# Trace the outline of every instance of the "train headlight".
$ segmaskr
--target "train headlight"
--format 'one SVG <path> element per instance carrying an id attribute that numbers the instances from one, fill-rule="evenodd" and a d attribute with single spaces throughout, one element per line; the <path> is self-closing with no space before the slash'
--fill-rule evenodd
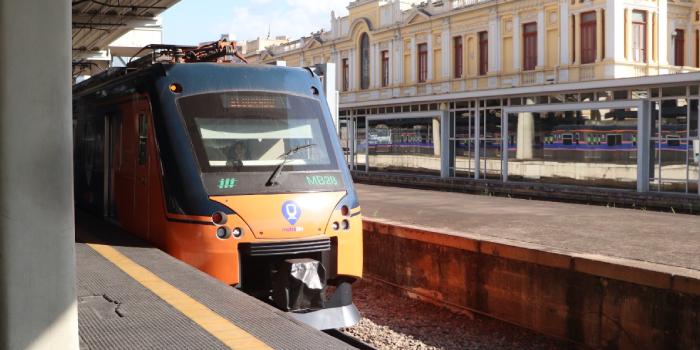
<path id="1" fill-rule="evenodd" d="M 333 222 L 332 226 L 333 230 L 337 231 L 339 229 L 340 225 L 338 222 Z"/>
<path id="2" fill-rule="evenodd" d="M 348 220 L 344 220 L 341 222 L 341 226 L 343 230 L 348 230 L 350 226 L 350 224 Z"/>
<path id="3" fill-rule="evenodd" d="M 243 229 L 237 227 L 233 229 L 232 232 L 233 237 L 238 238 L 242 237 L 243 233 L 244 233 Z"/>
<path id="4" fill-rule="evenodd" d="M 224 213 L 219 211 L 212 214 L 212 222 L 216 225 L 220 226 L 225 224 L 227 221 L 227 215 Z"/>
<path id="5" fill-rule="evenodd" d="M 216 234 L 219 239 L 227 239 L 231 236 L 231 232 L 228 228 L 224 226 L 217 227 Z"/>
<path id="6" fill-rule="evenodd" d="M 183 90 L 181 85 L 176 83 L 173 83 L 169 85 L 169 90 L 173 93 L 181 93 L 182 91 Z"/>

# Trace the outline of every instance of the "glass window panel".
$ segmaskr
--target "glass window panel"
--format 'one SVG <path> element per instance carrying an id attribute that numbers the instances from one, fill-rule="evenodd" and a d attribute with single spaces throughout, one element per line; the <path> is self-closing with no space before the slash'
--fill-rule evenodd
<path id="1" fill-rule="evenodd" d="M 549 103 L 562 103 L 564 100 L 564 95 L 562 94 L 555 94 L 549 96 Z"/>
<path id="2" fill-rule="evenodd" d="M 614 99 L 617 100 L 626 100 L 628 97 L 628 91 L 624 90 L 617 90 L 619 91 L 614 91 Z"/>
<path id="3" fill-rule="evenodd" d="M 672 87 L 667 87 L 662 89 L 662 95 L 663 97 L 676 96 L 686 96 L 686 86 L 676 86 Z"/>
<path id="4" fill-rule="evenodd" d="M 601 91 L 597 92 L 597 100 L 600 101 L 609 101 L 613 100 L 613 92 L 611 91 Z"/>
<path id="5" fill-rule="evenodd" d="M 466 101 L 458 101 L 456 105 L 456 108 L 460 109 L 464 108 L 468 108 L 469 106 L 468 102 Z"/>
<path id="6" fill-rule="evenodd" d="M 645 90 L 632 90 L 631 93 L 632 99 L 644 99 L 648 98 L 649 95 L 647 90 L 643 89 Z"/>
<path id="7" fill-rule="evenodd" d="M 636 189 L 637 116 L 634 110 L 578 110 L 577 111 L 534 113 L 521 113 L 509 115 L 507 143 L 509 158 L 508 166 L 510 179 L 517 181 L 540 182 L 629 189 Z"/>
<path id="8" fill-rule="evenodd" d="M 435 147 L 434 141 L 439 142 L 439 132 L 440 124 L 439 117 L 430 118 L 410 118 L 374 120 L 370 121 L 367 135 L 370 170 L 393 172 L 429 174 L 440 174 L 440 152 L 439 147 Z"/>
<path id="9" fill-rule="evenodd" d="M 655 179 L 658 179 L 657 183 L 659 191 L 682 192 L 686 192 L 688 183 L 688 153 L 693 151 L 693 143 L 688 141 L 688 127 L 689 123 L 688 116 L 688 100 L 684 99 L 676 99 L 674 100 L 665 100 L 661 101 L 661 113 L 659 121 L 659 127 L 660 133 L 658 137 L 655 141 L 657 161 L 655 165 Z"/>
<path id="10" fill-rule="evenodd" d="M 499 106 L 501 105 L 501 101 L 498 99 L 489 99 L 491 100 L 487 100 L 487 106 L 490 107 L 495 106 Z"/>
<path id="11" fill-rule="evenodd" d="M 594 94 L 592 93 L 581 93 L 581 102 L 590 102 L 594 101 Z"/>

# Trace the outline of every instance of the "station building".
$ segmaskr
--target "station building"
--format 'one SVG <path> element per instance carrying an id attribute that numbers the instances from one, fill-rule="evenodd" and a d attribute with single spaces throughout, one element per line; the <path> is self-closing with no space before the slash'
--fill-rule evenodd
<path id="1" fill-rule="evenodd" d="M 331 16 L 331 29 L 247 54 L 253 62 L 285 61 L 288 66 L 309 66 L 321 63 L 334 63 L 340 102 L 339 132 L 351 167 L 356 170 L 440 175 L 446 177 L 568 184 L 647 191 L 662 191 L 698 194 L 700 149 L 698 130 L 698 106 L 700 78 L 700 0 L 430 0 L 423 2 L 400 0 L 359 0 L 349 3 L 347 17 Z"/>

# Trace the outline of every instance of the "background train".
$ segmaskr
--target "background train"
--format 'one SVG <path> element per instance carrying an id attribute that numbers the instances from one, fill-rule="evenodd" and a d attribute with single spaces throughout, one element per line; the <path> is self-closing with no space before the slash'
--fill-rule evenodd
<path id="1" fill-rule="evenodd" d="M 637 135 L 636 112 L 612 111 L 605 114 L 601 120 L 593 121 L 583 117 L 581 113 L 549 114 L 535 114 L 532 137 L 532 155 L 534 159 L 562 162 L 585 162 L 628 163 L 635 160 L 637 155 Z M 433 118 L 413 118 L 392 120 L 372 121 L 367 136 L 369 155 L 391 154 L 396 155 L 406 154 L 434 156 Z M 657 151 L 665 164 L 685 164 L 689 153 L 695 154 L 700 152 L 700 144 L 696 135 L 698 131 L 697 120 L 691 118 L 690 123 L 686 123 L 687 107 L 664 106 L 661 120 L 656 116 L 657 125 L 652 136 L 652 151 Z M 489 112 L 481 122 L 481 139 L 480 151 L 486 158 L 501 158 L 501 122 L 500 113 Z M 477 132 L 462 119 L 455 126 L 455 151 L 458 156 L 474 156 L 474 146 L 473 135 Z M 513 115 L 509 121 L 508 142 L 509 159 L 515 160 L 517 148 L 517 117 Z M 691 109 L 690 113 L 698 113 L 697 109 Z M 691 154 L 691 161 L 698 162 Z"/>
<path id="2" fill-rule="evenodd" d="M 77 205 L 100 215 L 178 258 L 224 282 L 292 313 L 297 318 L 319 329 L 350 326 L 360 319 L 351 299 L 351 283 L 362 277 L 362 227 L 359 203 L 339 143 L 319 78 L 308 69 L 224 63 L 222 59 L 231 54 L 230 48 L 220 42 L 208 49 L 161 46 L 151 47 L 152 53 L 124 68 L 113 68 L 74 87 L 75 185 Z"/>

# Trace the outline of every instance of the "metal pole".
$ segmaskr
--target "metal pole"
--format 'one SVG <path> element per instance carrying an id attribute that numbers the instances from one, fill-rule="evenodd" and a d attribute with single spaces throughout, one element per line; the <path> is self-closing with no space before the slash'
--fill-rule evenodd
<path id="1" fill-rule="evenodd" d="M 642 100 L 638 108 L 637 130 L 638 136 L 637 149 L 637 192 L 649 192 L 649 181 L 650 175 L 649 168 L 651 156 L 650 153 L 651 123 L 651 115 L 650 100 Z"/>
<path id="2" fill-rule="evenodd" d="M 449 111 L 446 103 L 441 104 L 440 119 L 440 170 L 441 178 L 448 178 L 450 175 L 450 157 L 452 156 L 452 152 L 450 152 L 449 141 L 450 132 L 449 115 Z"/>

